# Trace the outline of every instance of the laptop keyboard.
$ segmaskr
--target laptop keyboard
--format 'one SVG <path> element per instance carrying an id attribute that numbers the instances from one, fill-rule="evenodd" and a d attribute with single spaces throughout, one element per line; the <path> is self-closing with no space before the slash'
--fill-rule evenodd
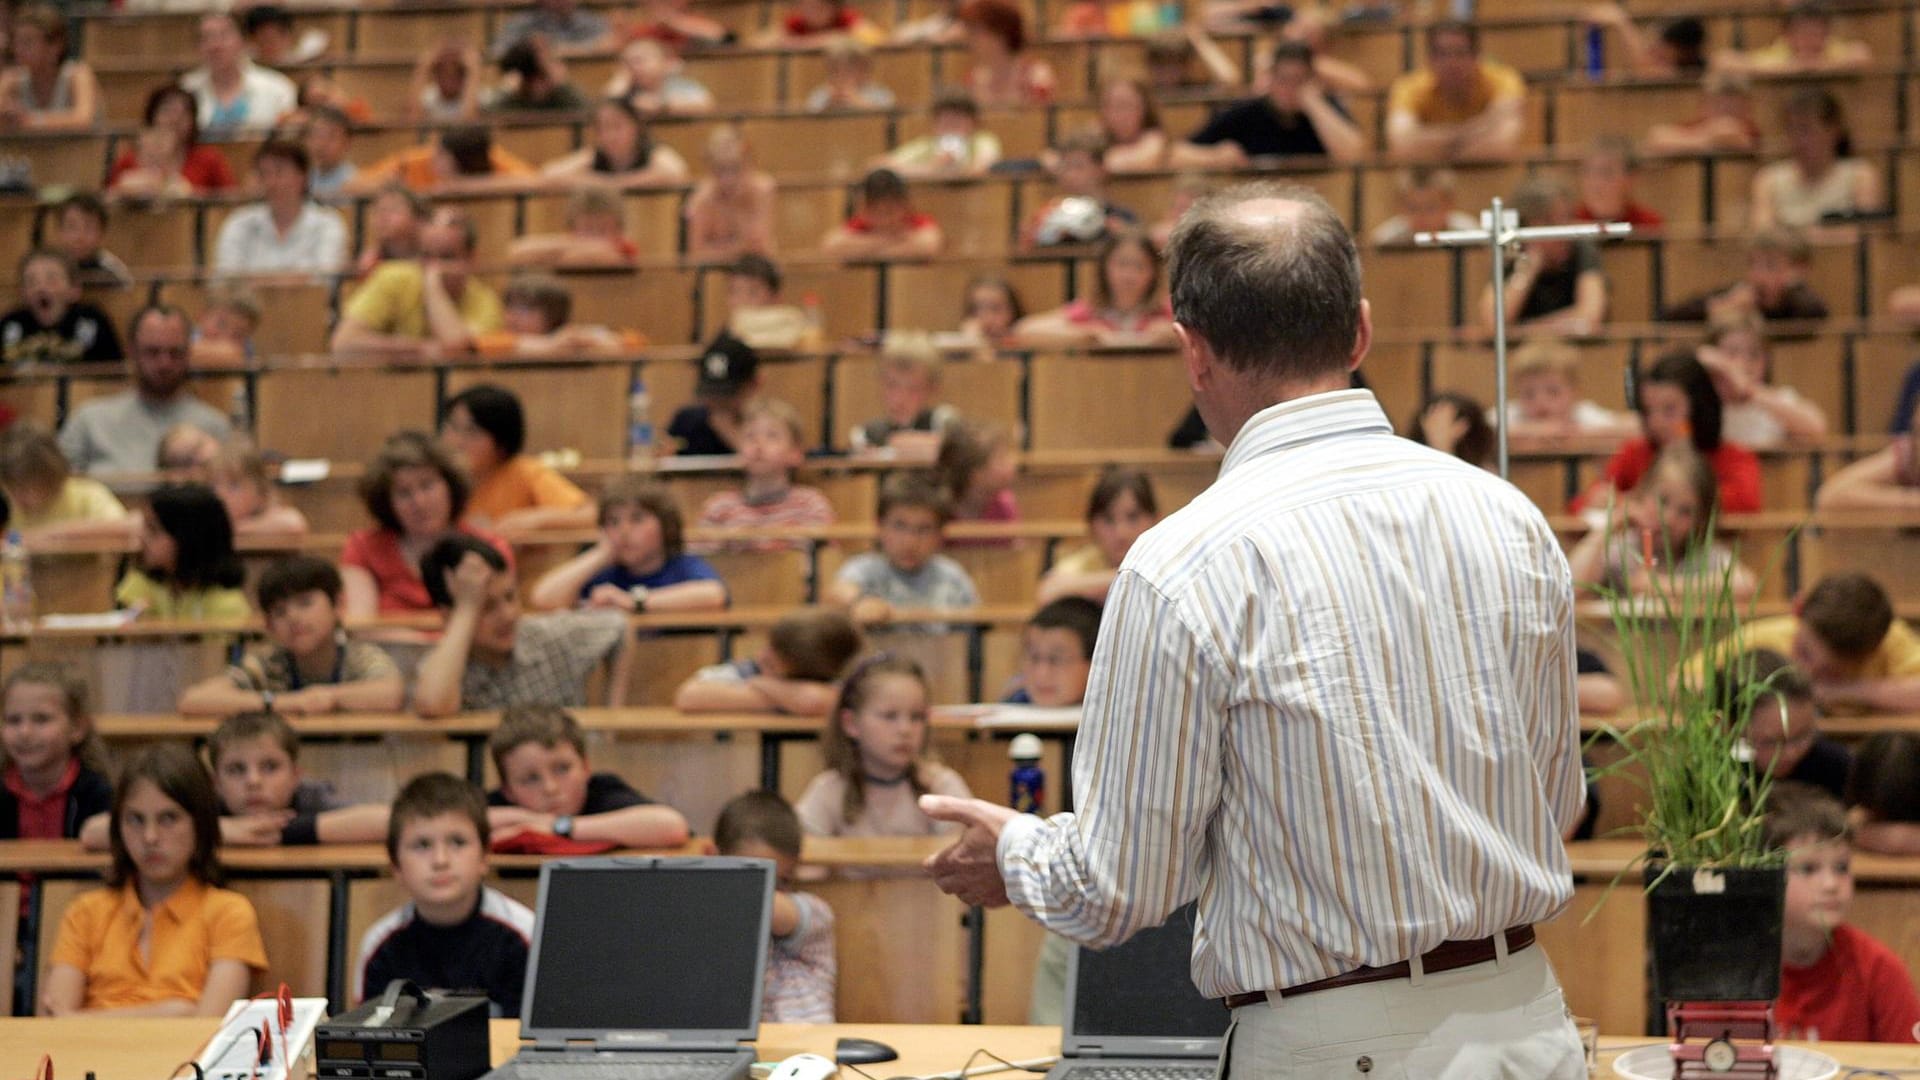
<path id="1" fill-rule="evenodd" d="M 1214 1064 L 1179 1065 L 1175 1064 L 1130 1065 L 1114 1064 L 1084 1064 L 1073 1066 L 1062 1073 L 1061 1080 L 1212 1080 L 1218 1070 Z"/>
<path id="2" fill-rule="evenodd" d="M 633 1055 L 634 1060 L 610 1061 L 601 1055 L 583 1054 L 579 1055 L 557 1055 L 537 1061 L 513 1061 L 493 1073 L 492 1080 L 701 1080 L 729 1073 L 737 1059 L 729 1057 L 658 1055 Z"/>

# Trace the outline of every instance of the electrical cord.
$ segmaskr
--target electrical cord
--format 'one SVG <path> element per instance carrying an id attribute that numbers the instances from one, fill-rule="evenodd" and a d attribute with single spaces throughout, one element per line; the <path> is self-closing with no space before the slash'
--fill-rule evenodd
<path id="1" fill-rule="evenodd" d="M 187 1060 L 176 1065 L 167 1075 L 165 1080 L 177 1080 L 183 1067 L 193 1069 L 194 1080 L 206 1080 L 203 1067 L 196 1060 Z"/>

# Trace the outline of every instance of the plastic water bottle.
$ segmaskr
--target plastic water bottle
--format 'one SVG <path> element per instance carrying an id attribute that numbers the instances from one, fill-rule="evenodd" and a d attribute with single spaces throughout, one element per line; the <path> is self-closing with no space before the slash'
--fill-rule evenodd
<path id="1" fill-rule="evenodd" d="M 630 388 L 629 400 L 628 447 L 628 467 L 636 469 L 650 468 L 654 462 L 655 434 L 651 414 L 651 399 L 640 367 L 636 365 Z"/>
<path id="2" fill-rule="evenodd" d="M 1038 814 L 1043 812 L 1045 800 L 1045 773 L 1040 764 L 1042 744 L 1038 736 L 1030 733 L 1017 735 L 1011 742 L 1009 754 L 1014 764 L 1010 774 L 1010 804 L 1017 812 Z"/>
<path id="3" fill-rule="evenodd" d="M 1599 26 L 1591 26 L 1586 29 L 1585 46 L 1585 69 L 1588 79 L 1598 82 L 1605 77 L 1605 30 Z"/>
<path id="4" fill-rule="evenodd" d="M 30 558 L 18 530 L 9 530 L 0 546 L 0 618 L 9 630 L 27 629 L 33 621 L 35 604 L 31 576 Z"/>

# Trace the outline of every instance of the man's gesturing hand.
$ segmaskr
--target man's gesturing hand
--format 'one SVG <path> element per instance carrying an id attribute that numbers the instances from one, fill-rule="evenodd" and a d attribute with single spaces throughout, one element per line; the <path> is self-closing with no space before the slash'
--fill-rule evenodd
<path id="1" fill-rule="evenodd" d="M 921 810 L 934 820 L 960 823 L 965 830 L 954 844 L 926 860 L 925 866 L 941 889 L 969 904 L 985 907 L 998 907 L 1008 904 L 1006 888 L 996 857 L 998 840 L 1005 824 L 1017 815 L 1012 809 L 980 800 L 923 794 L 918 802 Z"/>

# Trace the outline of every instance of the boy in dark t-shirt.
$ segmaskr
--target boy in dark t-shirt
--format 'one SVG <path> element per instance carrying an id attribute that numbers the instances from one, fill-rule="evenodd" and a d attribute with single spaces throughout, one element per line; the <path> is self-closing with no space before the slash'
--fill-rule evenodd
<path id="1" fill-rule="evenodd" d="M 110 316 L 98 306 L 81 300 L 78 272 L 71 259 L 56 250 L 38 249 L 23 257 L 18 271 L 21 305 L 0 317 L 0 358 L 9 367 L 38 363 L 105 362 L 123 360 L 125 353 Z"/>
<path id="2" fill-rule="evenodd" d="M 406 978 L 427 989 L 484 991 L 494 1016 L 518 1017 L 535 915 L 525 906 L 482 884 L 486 872 L 489 831 L 485 801 L 475 785 L 446 773 L 428 773 L 412 780 L 391 806 L 387 843 L 396 878 L 409 895 L 409 902 L 377 921 L 363 937 L 350 991 L 354 1003 L 380 993 L 392 979 Z"/>
<path id="3" fill-rule="evenodd" d="M 1237 103 L 1214 116 L 1200 130 L 1172 149 L 1171 162 L 1175 168 L 1244 167 L 1251 159 L 1298 156 L 1329 157 L 1337 161 L 1352 161 L 1368 152 L 1365 136 L 1339 101 L 1328 95 L 1313 73 L 1311 50 L 1299 42 L 1284 42 L 1275 49 L 1267 78 L 1267 94 Z"/>
<path id="4" fill-rule="evenodd" d="M 557 837 L 581 846 L 655 848 L 679 846 L 688 840 L 688 823 L 675 809 L 654 803 L 613 773 L 592 773 L 586 759 L 584 737 L 575 719 L 561 707 L 522 704 L 505 709 L 488 745 L 502 786 L 488 795 L 488 815 L 496 844 L 520 837 Z"/>

